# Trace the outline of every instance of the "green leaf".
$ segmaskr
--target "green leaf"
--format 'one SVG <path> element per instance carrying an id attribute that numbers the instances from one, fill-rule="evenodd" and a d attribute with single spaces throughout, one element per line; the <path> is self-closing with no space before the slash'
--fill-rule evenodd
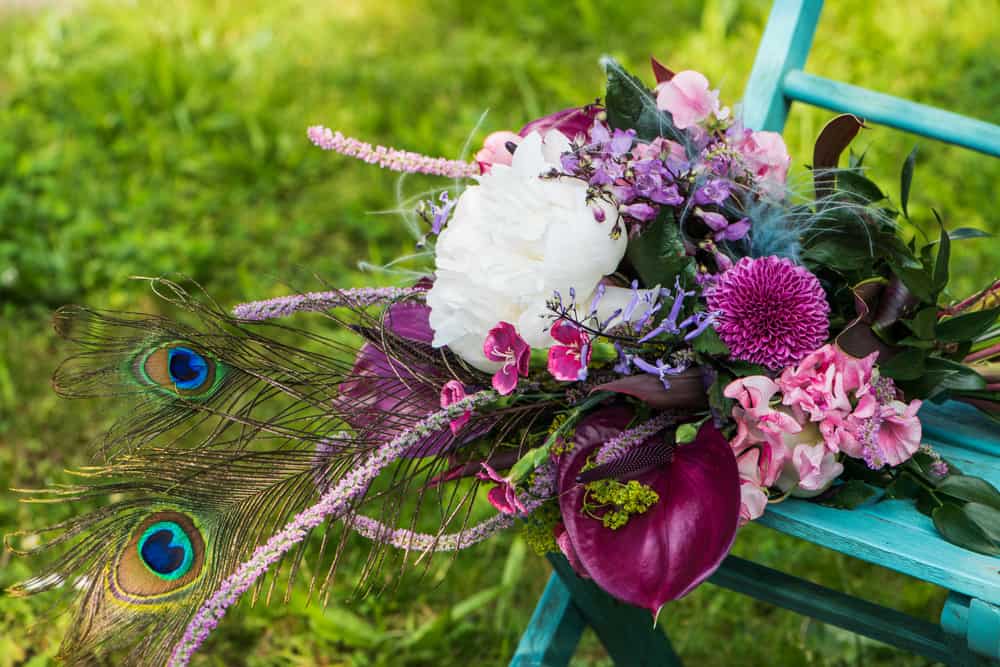
<path id="1" fill-rule="evenodd" d="M 935 327 L 937 320 L 938 309 L 932 306 L 923 309 L 917 313 L 914 317 L 909 320 L 904 320 L 904 324 L 918 337 L 925 340 L 933 340 L 936 338 Z"/>
<path id="2" fill-rule="evenodd" d="M 962 506 L 952 503 L 946 503 L 932 511 L 932 518 L 935 526 L 939 532 L 947 541 L 967 549 L 980 553 L 993 556 L 1000 555 L 1000 548 L 996 540 L 990 538 L 989 534 L 980 526 L 978 522 L 968 515 Z"/>
<path id="3" fill-rule="evenodd" d="M 947 374 L 940 384 L 945 388 L 959 390 L 977 390 L 984 389 L 986 385 L 984 378 L 975 371 L 961 363 L 937 357 L 930 357 L 925 362 L 925 367 L 929 372 Z"/>
<path id="4" fill-rule="evenodd" d="M 971 502 L 975 502 L 992 507 L 1000 511 L 1000 494 L 994 486 L 985 480 L 977 477 L 953 474 L 947 477 L 938 484 L 937 491 L 956 499 Z"/>
<path id="5" fill-rule="evenodd" d="M 851 480 L 832 489 L 830 493 L 816 498 L 815 502 L 822 505 L 842 509 L 854 509 L 872 498 L 876 493 L 875 489 L 857 479 Z"/>
<path id="6" fill-rule="evenodd" d="M 939 225 L 941 231 L 939 239 L 939 246 L 933 277 L 933 295 L 935 296 L 949 283 L 950 240 L 949 236 L 944 227 L 943 222 L 937 212 L 933 211 Z"/>
<path id="7" fill-rule="evenodd" d="M 934 301 L 932 279 L 925 268 L 909 268 L 895 261 L 890 261 L 890 266 L 892 270 L 903 282 L 912 293 L 926 303 L 931 303 Z"/>
<path id="8" fill-rule="evenodd" d="M 909 220 L 908 207 L 908 202 L 915 165 L 917 147 L 915 146 L 911 151 L 904 162 L 901 173 L 901 179 L 900 196 L 901 206 L 904 216 Z"/>
<path id="9" fill-rule="evenodd" d="M 728 356 L 730 352 L 729 348 L 720 338 L 714 328 L 708 327 L 702 334 L 695 338 L 692 345 L 695 351 L 710 357 Z"/>
<path id="10" fill-rule="evenodd" d="M 914 380 L 921 377 L 924 373 L 924 363 L 927 353 L 922 349 L 910 348 L 893 357 L 889 360 L 879 365 L 879 370 L 882 375 L 897 380 Z"/>
<path id="11" fill-rule="evenodd" d="M 605 98 L 608 125 L 616 129 L 635 129 L 637 138 L 649 141 L 661 136 L 669 138 L 684 144 L 683 138 L 668 114 L 658 109 L 653 95 L 641 80 L 624 70 L 619 63 L 609 57 L 603 61 L 607 77 L 607 88 Z"/>
<path id="12" fill-rule="evenodd" d="M 963 508 L 966 515 L 982 528 L 985 533 L 995 542 L 1000 542 L 1000 510 L 994 507 L 975 502 L 969 502 Z"/>
<path id="13" fill-rule="evenodd" d="M 885 199 L 885 195 L 875 183 L 857 171 L 844 170 L 837 174 L 837 186 L 840 191 L 848 194 L 864 203 L 871 203 Z"/>
<path id="14" fill-rule="evenodd" d="M 1000 315 L 1000 307 L 991 309 L 976 311 L 960 315 L 943 320 L 937 326 L 937 336 L 940 340 L 950 342 L 963 342 L 972 340 L 989 329 L 997 320 Z"/>
<path id="15" fill-rule="evenodd" d="M 666 208 L 662 214 L 644 231 L 628 244 L 627 257 L 645 284 L 650 287 L 657 285 L 673 286 L 675 277 L 679 276 L 684 287 L 690 289 L 695 283 L 695 263 L 692 257 L 687 256 L 679 228 L 670 212 Z"/>
<path id="16" fill-rule="evenodd" d="M 909 499 L 916 498 L 919 493 L 923 488 L 913 475 L 906 471 L 902 471 L 897 476 L 895 480 L 887 486 L 884 497 L 887 499 Z"/>

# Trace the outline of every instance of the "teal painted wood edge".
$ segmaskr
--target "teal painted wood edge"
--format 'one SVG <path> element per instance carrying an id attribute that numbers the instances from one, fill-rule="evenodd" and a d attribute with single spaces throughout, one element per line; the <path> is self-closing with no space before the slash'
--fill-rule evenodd
<path id="1" fill-rule="evenodd" d="M 1000 458 L 1000 424 L 972 406 L 955 401 L 949 401 L 939 405 L 927 402 L 922 405 L 919 414 L 925 439 L 956 446 Z M 968 473 L 975 474 L 973 470 Z"/>
<path id="2" fill-rule="evenodd" d="M 1000 600 L 1000 579 L 996 575 L 1000 560 L 971 552 L 917 530 L 909 529 L 897 522 L 886 521 L 876 514 L 863 514 L 858 510 L 838 510 L 803 501 L 791 500 L 768 508 L 758 522 L 779 531 L 846 554 L 964 594 L 989 600 Z M 902 504 L 911 501 L 885 501 Z M 916 509 L 909 508 L 915 515 Z"/>
<path id="3" fill-rule="evenodd" d="M 552 574 L 510 663 L 510 667 L 564 667 L 568 665 L 575 651 L 582 633 L 586 626 L 586 621 L 573 603 L 571 593 L 558 575 Z"/>
<path id="4" fill-rule="evenodd" d="M 549 554 L 548 558 L 554 570 L 571 594 L 576 607 L 594 630 L 617 665 L 632 667 L 681 667 L 682 663 L 666 635 L 653 624 L 653 618 L 648 611 L 626 604 L 613 598 L 591 581 L 579 578 L 563 555 Z"/>
<path id="5" fill-rule="evenodd" d="M 962 643 L 936 625 L 904 614 L 896 610 L 871 603 L 735 556 L 729 556 L 709 582 L 775 605 L 930 658 L 951 664 L 964 650 Z"/>
<path id="6" fill-rule="evenodd" d="M 1000 659 L 1000 608 L 985 601 L 973 598 L 970 602 L 969 606 L 967 639 L 969 648 L 976 652 L 994 659 Z"/>
<path id="7" fill-rule="evenodd" d="M 942 608 L 940 619 L 941 626 L 948 633 L 964 639 L 967 635 L 969 607 L 972 598 L 956 592 L 950 592 Z"/>
<path id="8" fill-rule="evenodd" d="M 742 107 L 742 120 L 745 126 L 755 130 L 782 131 L 787 117 L 789 102 L 784 96 L 782 88 L 786 72 L 803 68 L 808 56 L 822 7 L 822 0 L 775 0 L 744 92 Z"/>
<path id="9" fill-rule="evenodd" d="M 784 97 L 840 112 L 855 114 L 870 122 L 881 124 L 964 147 L 1000 158 L 1000 126 L 936 108 L 806 73 L 798 69 L 785 71 L 782 86 Z"/>

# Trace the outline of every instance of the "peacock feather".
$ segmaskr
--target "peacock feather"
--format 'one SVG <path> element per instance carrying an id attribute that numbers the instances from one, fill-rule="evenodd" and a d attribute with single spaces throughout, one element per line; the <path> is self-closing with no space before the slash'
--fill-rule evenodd
<path id="1" fill-rule="evenodd" d="M 253 577 L 254 595 L 270 599 L 281 566 L 285 564 L 290 586 L 302 568 L 308 534 L 320 534 L 309 586 L 325 600 L 351 528 L 373 539 L 358 591 L 390 580 L 374 575 L 417 563 L 410 553 L 454 549 L 482 538 L 496 527 L 469 528 L 471 505 L 478 481 L 444 486 L 433 482 L 449 467 L 470 466 L 493 455 L 502 441 L 520 448 L 546 406 L 544 401 L 476 411 L 460 442 L 440 417 L 428 428 L 428 416 L 437 413 L 442 384 L 457 379 L 471 387 L 488 385 L 488 379 L 429 342 L 420 290 L 402 293 L 371 315 L 370 302 L 342 292 L 331 302 L 300 301 L 294 310 L 318 310 L 340 331 L 331 338 L 242 313 L 237 318 L 174 282 L 156 279 L 152 288 L 193 325 L 162 316 L 65 308 L 56 313 L 55 326 L 77 349 L 55 373 L 54 384 L 62 396 L 115 398 L 130 406 L 101 442 L 104 464 L 78 471 L 78 485 L 25 493 L 29 502 L 82 503 L 95 508 L 59 525 L 7 537 L 10 548 L 41 542 L 21 552 L 41 557 L 45 564 L 34 577 L 10 589 L 15 596 L 57 590 L 75 599 L 75 622 L 61 649 L 70 664 L 86 663 L 95 653 L 114 651 L 127 664 L 166 664 L 201 609 L 209 608 L 234 577 L 272 547 L 263 570 L 271 579 Z M 436 533 L 418 534 L 418 519 L 434 514 Z M 305 526 L 290 541 L 287 525 Z"/>

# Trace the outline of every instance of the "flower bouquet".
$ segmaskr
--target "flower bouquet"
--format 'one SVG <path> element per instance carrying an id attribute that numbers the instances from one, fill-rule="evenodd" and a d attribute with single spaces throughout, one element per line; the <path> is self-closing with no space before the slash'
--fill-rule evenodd
<path id="1" fill-rule="evenodd" d="M 882 497 L 913 498 L 948 541 L 996 555 L 1000 494 L 984 480 L 961 474 L 922 442 L 921 402 L 958 399 L 995 415 L 1000 404 L 999 282 L 961 301 L 948 296 L 950 242 L 983 234 L 971 229 L 944 230 L 928 241 L 906 209 L 915 156 L 906 159 L 898 207 L 855 165 L 841 170 L 837 160 L 863 125 L 851 115 L 833 119 L 818 139 L 812 171 L 816 197 L 797 196 L 785 185 L 790 161 L 780 134 L 745 128 L 698 71 L 672 72 L 653 60 L 654 89 L 608 60 L 604 99 L 488 136 L 473 162 L 435 158 L 364 143 L 320 126 L 308 129 L 314 145 L 393 170 L 451 177 L 455 185 L 417 206 L 425 255 L 434 262 L 420 279 L 400 287 L 318 291 L 239 305 L 229 313 L 195 290 L 165 279 L 152 280 L 155 292 L 199 321 L 195 327 L 162 317 L 65 308 L 56 317 L 57 329 L 82 348 L 56 371 L 55 386 L 65 396 L 119 395 L 135 405 L 103 442 L 108 463 L 89 470 L 83 484 L 50 491 L 63 500 L 108 498 L 109 504 L 57 527 L 58 536 L 34 550 L 54 554 L 45 571 L 12 589 L 21 595 L 56 588 L 76 592 L 78 621 L 63 648 L 74 659 L 100 645 L 129 644 L 128 662 L 185 664 L 233 603 L 283 560 L 296 573 L 308 535 L 322 532 L 321 560 L 354 531 L 373 541 L 370 573 L 385 567 L 388 546 L 405 554 L 460 550 L 506 528 L 517 528 L 538 553 L 563 553 L 576 571 L 615 597 L 655 613 L 703 582 L 725 558 L 740 526 L 763 515 L 768 504 L 793 497 L 845 508 Z M 331 319 L 353 340 L 290 328 L 277 320 L 304 311 Z M 470 522 L 470 508 L 481 486 L 495 512 L 481 523 Z M 335 556 L 318 588 L 325 589 L 336 566 Z M 437 530 L 417 531 L 429 512 Z"/>

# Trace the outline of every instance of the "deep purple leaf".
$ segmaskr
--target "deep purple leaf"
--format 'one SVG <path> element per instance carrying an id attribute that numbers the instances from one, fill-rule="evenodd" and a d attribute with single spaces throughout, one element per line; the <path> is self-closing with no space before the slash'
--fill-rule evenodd
<path id="1" fill-rule="evenodd" d="M 693 368 L 677 375 L 669 377 L 670 389 L 665 389 L 661 381 L 653 375 L 645 374 L 629 376 L 595 387 L 593 391 L 608 391 L 628 395 L 638 399 L 656 409 L 708 409 L 708 398 L 703 373 L 700 368 Z"/>

